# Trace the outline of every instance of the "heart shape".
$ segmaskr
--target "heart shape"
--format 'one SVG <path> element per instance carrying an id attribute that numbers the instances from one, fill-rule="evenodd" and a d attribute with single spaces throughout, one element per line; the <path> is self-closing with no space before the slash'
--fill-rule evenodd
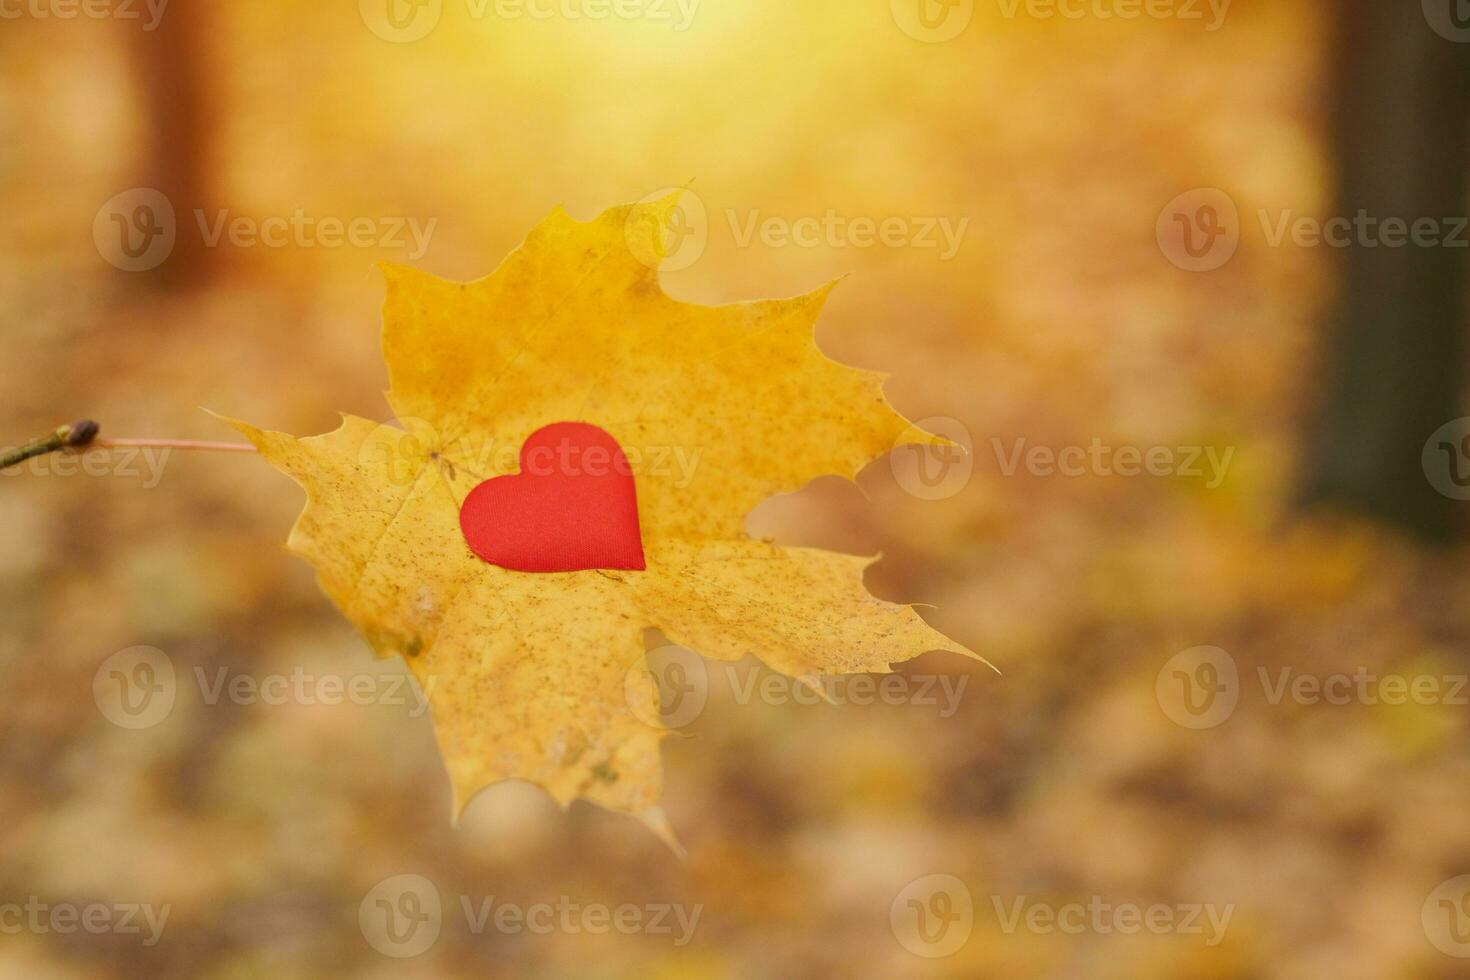
<path id="1" fill-rule="evenodd" d="M 487 479 L 472 490 L 460 509 L 460 527 L 472 551 L 486 561 L 517 572 L 559 572 L 594 569 L 639 570 L 646 568 L 632 471 L 618 442 L 602 428 L 583 422 L 558 422 L 539 429 L 528 437 L 520 450 L 520 473 Z"/>

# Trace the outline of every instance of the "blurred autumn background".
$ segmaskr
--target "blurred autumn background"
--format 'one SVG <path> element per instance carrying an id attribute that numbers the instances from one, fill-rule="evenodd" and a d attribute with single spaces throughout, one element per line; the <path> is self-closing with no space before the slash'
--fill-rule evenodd
<path id="1" fill-rule="evenodd" d="M 209 697 L 195 678 L 371 678 L 382 693 L 403 665 L 377 661 L 282 543 L 303 499 L 294 484 L 252 456 L 176 452 L 149 460 L 93 451 L 90 475 L 55 455 L 0 477 L 0 978 L 966 977 L 1440 980 L 1470 975 L 1470 747 L 1465 708 L 1470 580 L 1459 541 L 1461 264 L 1454 247 L 1330 247 L 1278 227 L 1369 209 L 1380 219 L 1463 215 L 1464 39 L 1410 3 L 1387 25 L 1376 4 L 1164 3 L 1165 15 L 1105 16 L 1137 5 L 1089 0 L 1073 18 L 1041 4 L 820 0 L 575 2 L 176 0 L 172 4 L 0 2 L 0 379 L 5 443 L 91 416 L 113 437 L 235 438 L 200 406 L 300 434 L 333 428 L 338 410 L 388 420 L 377 337 L 384 260 L 463 280 L 485 275 L 558 203 L 580 219 L 675 185 L 691 189 L 666 290 L 703 304 L 796 294 L 845 274 L 817 329 L 828 355 L 893 374 L 886 391 L 899 410 L 971 445 L 969 457 L 882 459 L 853 484 L 825 479 L 756 511 L 753 534 L 883 556 L 868 584 L 986 656 L 1003 672 L 937 652 L 902 667 L 904 697 L 830 706 L 740 692 L 756 665 L 708 671 L 706 704 L 665 747 L 665 808 L 689 855 L 682 861 L 637 821 L 509 783 L 478 796 L 456 829 L 429 720 L 410 698 Z M 493 897 L 495 904 L 699 909 L 693 931 L 497 928 L 460 912 Z M 163 652 L 180 680 L 170 712 L 139 728 L 116 723 L 93 688 L 112 656 L 141 645 Z M 430 881 L 445 903 L 438 941 L 411 957 L 369 940 L 372 890 L 404 873 Z M 1064 471 L 1029 450 L 1096 446 L 1116 455 Z M 158 935 L 111 927 L 130 904 L 169 909 Z M 1117 448 L 1159 449 L 1157 470 L 1125 472 Z M 103 909 L 90 930 L 54 910 Z M 1393 698 L 1390 677 L 1433 693 Z M 949 707 L 934 677 L 965 686 Z"/>

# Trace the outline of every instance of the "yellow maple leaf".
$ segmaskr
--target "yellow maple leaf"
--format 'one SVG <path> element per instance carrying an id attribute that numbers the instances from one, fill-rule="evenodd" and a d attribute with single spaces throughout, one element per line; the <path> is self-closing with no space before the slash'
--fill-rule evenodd
<path id="1" fill-rule="evenodd" d="M 662 810 L 657 689 L 645 663 L 645 630 L 657 628 L 673 642 L 722 661 L 754 654 L 772 669 L 794 677 L 877 671 L 935 648 L 970 654 L 928 626 L 909 606 L 877 600 L 866 591 L 862 575 L 872 559 L 750 540 L 742 527 L 749 510 L 770 495 L 797 490 L 819 474 L 855 474 L 897 443 L 939 442 L 906 422 L 882 396 L 883 375 L 838 364 L 817 350 L 812 326 L 832 286 L 796 298 L 708 307 L 674 301 L 659 289 L 656 268 L 675 197 L 610 210 L 586 224 L 554 211 L 491 276 L 467 284 L 389 265 L 382 342 L 392 384 L 387 396 L 401 428 L 346 415 L 336 431 L 303 439 L 233 421 L 269 461 L 298 481 L 309 498 L 287 545 L 315 566 L 323 590 L 382 656 L 403 655 L 429 696 L 437 737 L 453 785 L 455 818 L 479 789 L 515 777 L 541 785 L 565 807 L 578 796 L 640 817 L 668 837 Z M 646 569 L 522 573 L 488 563 L 471 552 L 459 525 L 460 505 L 479 482 L 516 471 L 519 448 L 535 430 L 560 421 L 586 421 L 614 436 L 634 470 Z"/>

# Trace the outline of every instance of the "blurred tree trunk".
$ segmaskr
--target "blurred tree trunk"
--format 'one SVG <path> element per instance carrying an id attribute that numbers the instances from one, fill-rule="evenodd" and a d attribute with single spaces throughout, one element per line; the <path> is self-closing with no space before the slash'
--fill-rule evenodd
<path id="1" fill-rule="evenodd" d="M 1327 380 L 1306 487 L 1309 499 L 1344 504 L 1435 541 L 1450 538 L 1454 502 L 1433 490 L 1421 466 L 1421 449 L 1432 431 L 1461 414 L 1467 264 L 1470 248 L 1375 245 L 1377 232 L 1367 242 L 1355 230 L 1352 243 L 1340 257 L 1340 287 L 1327 360 Z M 1363 211 L 1374 218 L 1434 219 L 1441 235 L 1448 234 L 1444 219 L 1466 214 L 1465 188 L 1470 159 L 1470 44 L 1455 43 L 1432 30 L 1416 0 L 1348 0 L 1337 7 L 1334 132 L 1337 169 L 1337 202 L 1331 214 L 1353 218 Z M 1452 8 L 1463 0 L 1439 0 Z"/>
<path id="2" fill-rule="evenodd" d="M 195 287 L 207 279 L 213 266 L 194 218 L 194 209 L 206 206 L 213 127 L 206 94 L 209 88 L 207 48 L 208 3 L 197 0 L 169 3 L 155 30 L 144 31 L 129 23 L 145 133 L 147 154 L 141 183 L 166 194 L 174 208 L 178 233 L 172 254 L 150 279 L 173 288 Z"/>

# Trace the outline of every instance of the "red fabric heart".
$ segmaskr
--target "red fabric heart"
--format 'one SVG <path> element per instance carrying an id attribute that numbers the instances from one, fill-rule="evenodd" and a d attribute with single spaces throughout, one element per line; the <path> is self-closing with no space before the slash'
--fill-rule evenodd
<path id="1" fill-rule="evenodd" d="M 613 437 L 597 426 L 580 422 L 560 422 L 543 427 L 527 438 L 520 451 L 520 473 L 492 478 L 473 488 L 460 509 L 461 529 L 472 551 L 487 562 L 512 570 L 531 572 L 559 572 L 591 569 L 642 570 L 646 567 L 639 523 L 634 478 L 621 447 Z"/>

